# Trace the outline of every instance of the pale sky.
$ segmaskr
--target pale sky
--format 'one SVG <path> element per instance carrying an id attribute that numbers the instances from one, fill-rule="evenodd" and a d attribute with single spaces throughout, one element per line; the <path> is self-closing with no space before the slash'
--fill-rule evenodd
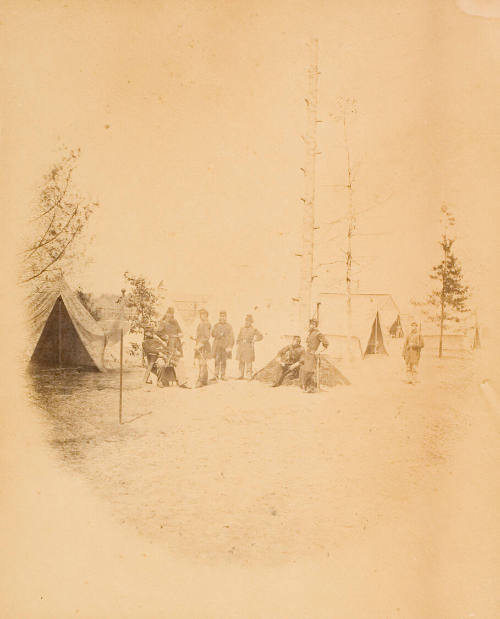
<path id="1" fill-rule="evenodd" d="M 306 78 L 309 37 L 319 38 L 319 103 L 317 193 L 317 263 L 340 260 L 345 245 L 342 228 L 326 223 L 345 214 L 346 192 L 330 186 L 344 183 L 345 157 L 340 124 L 334 119 L 338 97 L 356 97 L 358 113 L 351 126 L 352 157 L 356 170 L 354 202 L 358 210 L 374 207 L 360 218 L 354 249 L 360 291 L 391 292 L 402 308 L 429 289 L 428 273 L 437 255 L 439 208 L 444 199 L 457 217 L 457 251 L 479 307 L 487 305 L 497 282 L 499 213 L 498 209 L 500 20 L 471 16 L 450 0 L 320 1 L 24 2 L 8 2 L 1 21 L 3 55 L 3 138 L 6 156 L 2 172 L 19 227 L 24 223 L 25 209 L 42 174 L 51 166 L 62 143 L 83 149 L 77 187 L 101 202 L 90 229 L 95 238 L 87 250 L 93 262 L 74 283 L 96 292 L 120 290 L 124 270 L 146 275 L 154 283 L 164 280 L 173 290 L 245 295 L 257 299 L 295 296 L 298 290 L 303 184 Z M 317 268 L 317 290 L 342 290 L 343 265 Z"/>

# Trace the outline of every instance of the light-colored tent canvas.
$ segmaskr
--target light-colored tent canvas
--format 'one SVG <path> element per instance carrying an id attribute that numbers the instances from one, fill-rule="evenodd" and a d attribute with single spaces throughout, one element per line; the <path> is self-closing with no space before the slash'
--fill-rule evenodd
<path id="1" fill-rule="evenodd" d="M 106 338 L 102 329 L 82 304 L 63 278 L 48 286 L 42 291 L 35 293 L 30 300 L 29 330 L 30 334 L 28 355 L 32 364 L 43 367 L 58 367 L 67 368 L 78 367 L 100 371 L 104 370 L 103 358 Z"/>
<path id="2" fill-rule="evenodd" d="M 399 310 L 390 294 L 352 294 L 351 299 L 352 329 L 351 333 L 352 341 L 352 350 L 363 357 L 368 354 L 383 354 L 388 352 L 384 341 L 389 335 L 389 330 L 399 315 Z M 320 293 L 319 298 L 320 304 L 320 328 L 326 334 L 334 348 L 333 353 L 341 357 L 346 354 L 348 343 L 348 328 L 347 295 L 340 293 Z"/>

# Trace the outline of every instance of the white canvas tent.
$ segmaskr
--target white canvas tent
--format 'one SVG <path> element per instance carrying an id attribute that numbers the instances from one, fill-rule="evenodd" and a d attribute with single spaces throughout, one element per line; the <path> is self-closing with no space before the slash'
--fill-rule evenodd
<path id="1" fill-rule="evenodd" d="M 49 285 L 42 291 L 35 293 L 30 300 L 28 356 L 32 365 L 47 368 L 80 368 L 104 371 L 103 359 L 106 337 L 102 329 L 82 304 L 63 278 Z"/>
<path id="2" fill-rule="evenodd" d="M 389 336 L 390 328 L 399 317 L 399 310 L 390 294 L 352 294 L 351 299 L 352 327 L 351 337 L 352 341 L 352 350 L 363 357 L 369 354 L 388 354 L 386 340 Z M 330 341 L 333 347 L 332 353 L 343 357 L 347 351 L 348 341 L 347 295 L 342 293 L 321 293 L 319 297 L 320 307 L 320 328 Z"/>

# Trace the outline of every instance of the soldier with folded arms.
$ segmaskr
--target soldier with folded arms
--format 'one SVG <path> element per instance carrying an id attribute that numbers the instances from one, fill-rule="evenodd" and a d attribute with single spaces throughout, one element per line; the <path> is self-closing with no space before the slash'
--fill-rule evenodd
<path id="1" fill-rule="evenodd" d="M 253 362 L 255 359 L 255 353 L 254 342 L 263 340 L 262 334 L 253 325 L 253 318 L 251 315 L 247 315 L 245 319 L 245 324 L 240 330 L 237 341 L 238 346 L 237 357 L 239 361 L 239 367 L 240 373 L 239 380 L 244 379 L 246 369 L 248 378 L 252 378 L 253 374 Z"/>

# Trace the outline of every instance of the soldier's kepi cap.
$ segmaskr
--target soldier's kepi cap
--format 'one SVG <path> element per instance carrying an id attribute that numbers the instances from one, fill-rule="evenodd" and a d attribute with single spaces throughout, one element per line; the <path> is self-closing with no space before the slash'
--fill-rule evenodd
<path id="1" fill-rule="evenodd" d="M 227 315 L 227 312 L 223 310 L 222 309 L 219 313 L 219 315 Z"/>
<path id="2" fill-rule="evenodd" d="M 411 326 L 416 326 L 414 327 L 418 326 L 416 322 L 415 321 L 411 323 Z"/>
<path id="3" fill-rule="evenodd" d="M 253 322 L 253 316 L 251 314 L 247 314 L 245 318 L 245 319 Z"/>
<path id="4" fill-rule="evenodd" d="M 167 313 L 170 314 L 174 314 L 174 307 L 168 307 L 167 309 Z"/>
<path id="5" fill-rule="evenodd" d="M 204 314 L 208 316 L 208 312 L 205 308 L 201 308 L 199 311 L 199 315 Z"/>

